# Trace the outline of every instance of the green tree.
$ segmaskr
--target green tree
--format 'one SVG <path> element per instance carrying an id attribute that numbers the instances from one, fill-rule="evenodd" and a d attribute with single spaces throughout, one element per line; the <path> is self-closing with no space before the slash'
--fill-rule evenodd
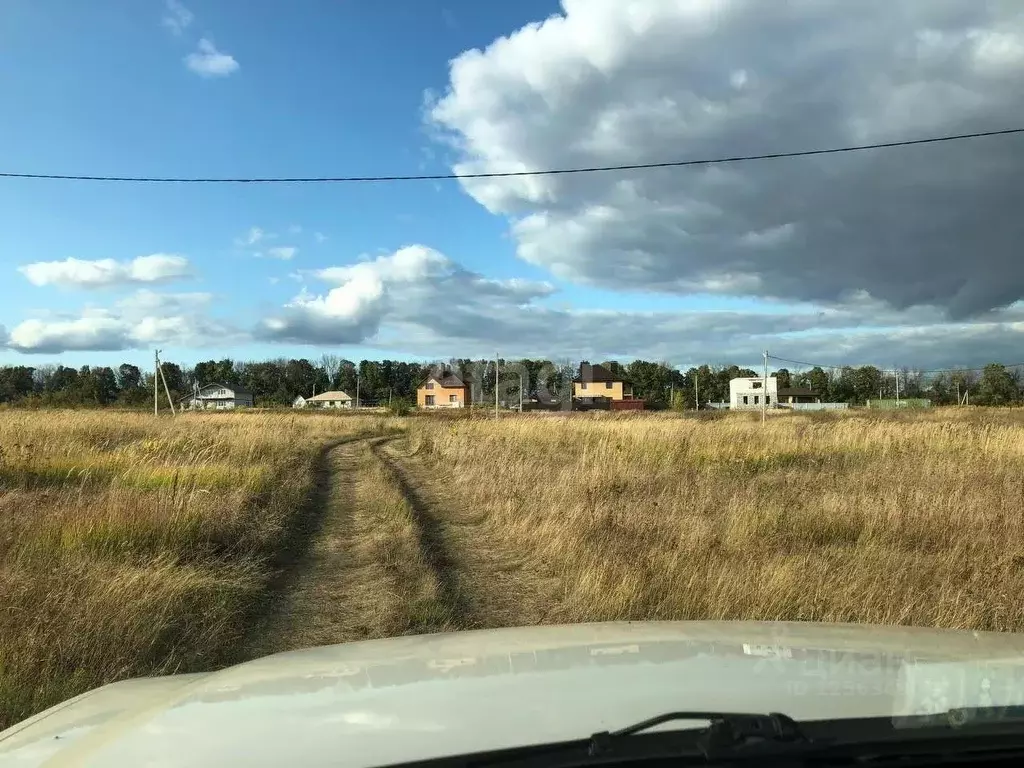
<path id="1" fill-rule="evenodd" d="M 140 370 L 137 366 L 127 363 L 123 363 L 118 367 L 117 374 L 117 388 L 122 391 L 129 390 L 136 390 L 142 387 L 143 376 Z"/>
<path id="2" fill-rule="evenodd" d="M 23 366 L 7 366 L 0 369 L 0 402 L 14 402 L 33 393 L 34 387 L 34 378 L 35 368 Z"/>
<path id="3" fill-rule="evenodd" d="M 1019 395 L 1017 382 L 1011 372 L 1000 364 L 994 363 L 985 366 L 982 372 L 977 391 L 977 403 L 992 406 L 1006 406 L 1018 402 Z"/>

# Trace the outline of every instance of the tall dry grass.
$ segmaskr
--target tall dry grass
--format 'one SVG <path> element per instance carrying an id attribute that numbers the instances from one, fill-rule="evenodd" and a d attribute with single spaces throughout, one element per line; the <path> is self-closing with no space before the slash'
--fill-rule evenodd
<path id="1" fill-rule="evenodd" d="M 721 419 L 691 419 L 604 415 L 413 423 L 410 432 L 415 452 L 447 489 L 452 506 L 480 512 L 482 523 L 462 540 L 465 548 L 483 540 L 525 563 L 523 603 L 546 602 L 545 622 L 624 619 L 741 619 L 842 621 L 1003 630 L 1024 630 L 1024 414 L 1010 411 L 968 412 L 952 409 L 922 414 L 785 415 L 761 424 L 757 414 L 733 414 Z"/>
<path id="2" fill-rule="evenodd" d="M 382 434 L 384 420 L 359 416 L 256 414 L 187 414 L 174 419 L 132 413 L 7 411 L 0 413 L 0 728 L 83 690 L 128 676 L 203 670 L 234 661 L 250 619 L 265 598 L 271 567 L 311 489 L 314 465 L 325 444 L 359 434 Z"/>

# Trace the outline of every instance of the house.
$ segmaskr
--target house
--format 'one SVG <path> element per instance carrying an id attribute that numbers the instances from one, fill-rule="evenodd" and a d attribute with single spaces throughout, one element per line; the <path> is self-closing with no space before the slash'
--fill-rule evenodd
<path id="1" fill-rule="evenodd" d="M 292 407 L 295 408 L 305 408 L 307 404 L 306 398 L 300 395 L 293 400 Z"/>
<path id="2" fill-rule="evenodd" d="M 233 387 L 218 383 L 212 383 L 199 387 L 197 386 L 193 394 L 181 399 L 180 403 L 183 408 L 193 410 L 218 409 L 231 409 L 239 407 L 252 407 L 254 403 L 252 394 L 238 387 Z"/>
<path id="3" fill-rule="evenodd" d="M 730 394 L 729 406 L 730 410 L 757 409 L 764 407 L 777 407 L 779 395 L 778 379 L 774 377 L 765 378 L 759 377 L 741 377 L 731 379 L 729 384 Z"/>
<path id="4" fill-rule="evenodd" d="M 762 377 L 743 377 L 730 379 L 730 409 L 734 410 L 788 407 L 798 404 L 821 404 L 821 396 L 810 389 L 798 387 L 779 387 L 777 377 L 770 377 L 766 380 Z"/>
<path id="5" fill-rule="evenodd" d="M 327 408 L 353 408 L 353 398 L 343 391 L 328 391 L 305 399 L 306 407 Z"/>
<path id="6" fill-rule="evenodd" d="M 580 372 L 573 380 L 573 399 L 586 402 L 598 398 L 607 399 L 613 402 L 630 401 L 634 400 L 632 386 L 632 382 L 622 374 L 614 374 L 602 365 L 583 363 L 580 367 Z"/>
<path id="7" fill-rule="evenodd" d="M 471 403 L 471 388 L 463 379 L 451 372 L 446 372 L 440 375 L 431 375 L 426 380 L 417 390 L 417 407 L 426 409 L 443 408 L 461 408 L 468 407 Z"/>

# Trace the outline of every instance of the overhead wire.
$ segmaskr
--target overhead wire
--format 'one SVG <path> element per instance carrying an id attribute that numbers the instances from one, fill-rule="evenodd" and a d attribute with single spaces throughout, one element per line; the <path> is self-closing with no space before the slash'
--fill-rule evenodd
<path id="1" fill-rule="evenodd" d="M 806 157 L 971 140 L 1024 133 L 1024 127 L 1005 129 L 826 148 L 660 162 L 516 171 L 502 171 L 471 173 L 302 177 L 179 177 L 157 176 L 83 175 L 59 173 L 0 172 L 0 178 L 130 183 L 225 184 L 373 183 L 511 178 L 595 173 L 713 165 L 765 160 Z"/>

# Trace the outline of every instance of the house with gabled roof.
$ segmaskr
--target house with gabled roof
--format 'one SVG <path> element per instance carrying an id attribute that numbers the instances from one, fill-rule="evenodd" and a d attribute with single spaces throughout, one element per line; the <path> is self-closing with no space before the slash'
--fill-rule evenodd
<path id="1" fill-rule="evenodd" d="M 239 387 L 230 386 L 219 383 L 211 383 L 203 386 L 196 386 L 192 394 L 181 399 L 179 403 L 182 408 L 192 410 L 216 409 L 220 410 L 241 407 L 252 407 L 254 403 L 253 394 Z"/>
<path id="2" fill-rule="evenodd" d="M 446 372 L 439 374 L 430 374 L 417 390 L 417 407 L 425 409 L 446 408 L 463 408 L 471 406 L 471 387 L 459 376 L 451 372 Z"/>

